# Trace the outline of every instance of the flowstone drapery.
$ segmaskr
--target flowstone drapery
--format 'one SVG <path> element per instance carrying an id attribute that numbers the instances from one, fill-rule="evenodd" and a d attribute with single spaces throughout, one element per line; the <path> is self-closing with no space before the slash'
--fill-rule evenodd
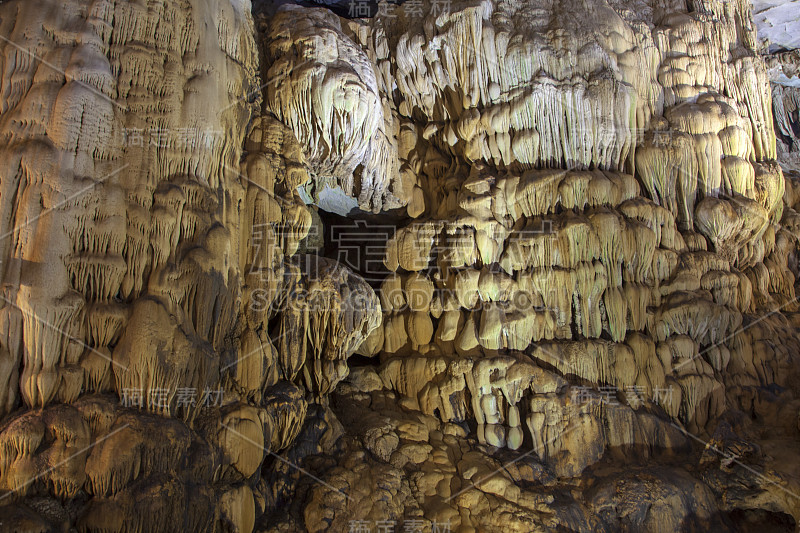
<path id="1" fill-rule="evenodd" d="M 247 0 L 10 1 L 0 4 L 0 527 L 15 531 L 474 531 L 746 531 L 749 523 L 791 532 L 800 518 L 797 278 L 800 274 L 800 186 L 797 51 L 763 56 L 749 4 L 741 0 L 524 2 L 515 0 L 382 3 L 372 18 L 343 17 L 324 7 L 251 5 Z"/>

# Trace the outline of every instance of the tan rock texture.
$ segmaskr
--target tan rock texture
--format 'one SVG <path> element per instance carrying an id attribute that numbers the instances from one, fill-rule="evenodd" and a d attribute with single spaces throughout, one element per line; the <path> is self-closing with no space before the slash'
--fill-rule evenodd
<path id="1" fill-rule="evenodd" d="M 750 4 L 744 0 L 412 1 L 377 5 L 372 17 L 344 17 L 327 8 L 286 5 L 265 10 L 245 0 L 9 0 L 0 8 L 0 531 L 461 531 L 794 531 L 800 519 L 800 321 L 796 284 L 800 273 L 800 123 L 796 52 L 762 56 Z"/>

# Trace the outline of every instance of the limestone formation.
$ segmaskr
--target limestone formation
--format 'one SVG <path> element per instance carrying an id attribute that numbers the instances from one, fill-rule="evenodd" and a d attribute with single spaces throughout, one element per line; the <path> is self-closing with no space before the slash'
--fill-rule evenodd
<path id="1" fill-rule="evenodd" d="M 756 22 L 787 18 L 785 7 L 716 0 L 584 0 L 568 3 L 517 0 L 279 3 L 243 0 L 10 0 L 0 4 L 0 474 L 0 530 L 7 531 L 741 531 L 794 531 L 800 519 L 800 307 L 797 303 L 800 272 L 800 55 L 786 35 L 760 29 L 782 42 L 761 42 Z"/>

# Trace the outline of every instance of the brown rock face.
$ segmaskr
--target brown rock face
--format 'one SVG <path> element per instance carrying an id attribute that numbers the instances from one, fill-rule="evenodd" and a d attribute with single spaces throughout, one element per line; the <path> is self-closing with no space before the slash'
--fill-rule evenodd
<path id="1" fill-rule="evenodd" d="M 571 3 L 500 0 L 351 4 L 349 19 L 325 8 L 252 6 L 248 0 L 9 0 L 0 5 L 0 512 L 1 531 L 384 531 L 794 531 L 800 518 L 800 346 L 796 285 L 800 270 L 800 125 L 796 51 L 763 57 L 747 1 L 583 0 Z"/>

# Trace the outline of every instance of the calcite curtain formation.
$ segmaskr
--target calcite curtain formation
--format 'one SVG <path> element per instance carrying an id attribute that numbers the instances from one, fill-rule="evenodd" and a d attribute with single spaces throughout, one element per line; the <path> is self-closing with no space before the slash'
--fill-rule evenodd
<path id="1" fill-rule="evenodd" d="M 18 531 L 367 531 L 390 527 L 398 531 L 735 531 L 754 520 L 790 531 L 800 519 L 797 277 L 800 273 L 800 128 L 796 51 L 763 56 L 749 3 L 743 0 L 417 1 L 382 6 L 373 18 L 344 18 L 327 9 L 291 5 L 265 11 L 245 0 L 10 0 L 0 7 L 0 528 Z M 372 262 L 343 262 L 327 236 L 339 220 L 322 210 L 326 193 L 345 200 L 351 219 L 393 225 Z"/>

